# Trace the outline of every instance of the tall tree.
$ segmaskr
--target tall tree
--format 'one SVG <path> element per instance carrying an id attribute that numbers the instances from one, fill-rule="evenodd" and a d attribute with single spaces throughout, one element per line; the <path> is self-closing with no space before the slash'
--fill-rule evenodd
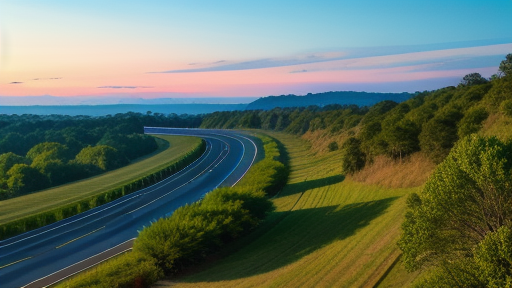
<path id="1" fill-rule="evenodd" d="M 499 66 L 499 74 L 503 76 L 512 75 L 512 53 L 506 55 L 506 59 L 502 61 L 501 62 Z"/>
<path id="2" fill-rule="evenodd" d="M 420 195 L 412 194 L 408 200 L 408 209 L 402 228 L 402 234 L 398 244 L 403 253 L 403 259 L 406 266 L 411 271 L 428 264 L 442 267 L 449 270 L 446 275 L 450 275 L 451 270 L 461 269 L 465 272 L 452 277 L 460 277 L 465 279 L 467 273 L 474 273 L 471 277 L 480 279 L 479 272 L 464 268 L 464 265 L 471 262 L 474 249 L 491 233 L 497 232 L 501 227 L 512 224 L 512 152 L 512 142 L 503 142 L 495 138 L 484 138 L 474 135 L 462 139 L 452 150 L 446 159 L 438 166 L 433 174 L 429 179 Z M 508 269 L 506 263 L 497 263 Z"/>
<path id="3" fill-rule="evenodd" d="M 471 86 L 480 84 L 484 84 L 488 82 L 489 81 L 485 78 L 480 75 L 482 74 L 476 73 L 472 73 L 465 75 L 460 83 L 460 85 L 465 86 Z"/>
<path id="4" fill-rule="evenodd" d="M 127 163 L 127 159 L 122 157 L 116 149 L 109 146 L 103 145 L 99 145 L 92 147 L 90 146 L 83 149 L 76 157 L 74 161 L 77 163 L 86 165 L 88 164 L 93 165 L 99 168 L 104 171 L 114 169 L 119 167 Z"/>
<path id="5" fill-rule="evenodd" d="M 343 171 L 348 174 L 352 174 L 360 170 L 364 167 L 366 160 L 366 155 L 362 152 L 360 147 L 362 143 L 356 138 L 350 137 L 343 143 L 342 147 L 343 151 L 342 166 Z"/>

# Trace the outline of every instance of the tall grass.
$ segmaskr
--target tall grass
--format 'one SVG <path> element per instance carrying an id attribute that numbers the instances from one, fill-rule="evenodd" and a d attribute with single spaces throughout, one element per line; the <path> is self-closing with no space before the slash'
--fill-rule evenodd
<path id="1" fill-rule="evenodd" d="M 405 158 L 401 161 L 390 158 L 383 155 L 376 156 L 373 163 L 365 165 L 367 166 L 350 177 L 350 178 L 355 181 L 373 185 L 381 185 L 390 188 L 400 188 L 417 187 L 424 184 L 435 168 L 435 163 L 419 151 Z"/>
<path id="2" fill-rule="evenodd" d="M 235 252 L 212 265 L 204 267 L 200 272 L 184 276 L 178 279 L 172 279 L 172 287 L 372 287 L 381 281 L 396 261 L 400 253 L 395 243 L 398 238 L 405 209 L 405 195 L 414 192 L 418 192 L 419 188 L 390 189 L 380 185 L 369 185 L 346 179 L 341 174 L 341 152 L 315 153 L 310 150 L 307 142 L 294 136 L 277 133 L 268 133 L 285 145 L 290 157 L 291 174 L 287 185 L 273 200 L 276 209 L 255 232 L 243 240 L 244 244 Z M 401 274 L 395 279 L 391 279 L 388 283 L 400 283 L 405 285 L 413 279 L 403 279 Z"/>

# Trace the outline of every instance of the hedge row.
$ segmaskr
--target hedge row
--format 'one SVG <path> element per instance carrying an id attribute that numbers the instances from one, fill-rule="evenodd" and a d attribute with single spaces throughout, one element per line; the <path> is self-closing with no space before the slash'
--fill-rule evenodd
<path id="1" fill-rule="evenodd" d="M 170 217 L 161 219 L 141 231 L 134 244 L 133 251 L 127 254 L 142 255 L 150 259 L 143 263 L 153 263 L 152 269 L 145 266 L 145 270 L 141 270 L 138 263 L 133 261 L 133 257 L 121 256 L 116 270 L 111 270 L 110 266 L 101 267 L 81 275 L 67 282 L 63 283 L 58 287 L 89 287 L 85 283 L 115 283 L 117 275 L 131 275 L 132 282 L 124 280 L 122 285 L 111 286 L 99 284 L 93 287 L 149 287 L 155 280 L 154 275 L 171 275 L 190 265 L 200 262 L 208 255 L 218 251 L 222 246 L 239 237 L 245 235 L 255 228 L 264 217 L 274 209 L 273 203 L 268 199 L 268 193 L 273 193 L 287 182 L 288 170 L 286 166 L 277 160 L 282 158 L 278 144 L 271 137 L 261 136 L 265 151 L 265 158 L 251 167 L 249 171 L 235 187 L 216 189 L 209 193 L 200 201 L 177 209 Z"/>
<path id="2" fill-rule="evenodd" d="M 6 239 L 53 223 L 70 217 L 115 200 L 121 197 L 150 186 L 170 176 L 184 168 L 196 160 L 204 153 L 206 146 L 205 142 L 201 140 L 201 144 L 196 147 L 191 151 L 182 157 L 166 167 L 158 171 L 143 177 L 136 179 L 129 183 L 99 194 L 68 205 L 27 217 L 1 225 L 0 226 L 0 240 Z"/>

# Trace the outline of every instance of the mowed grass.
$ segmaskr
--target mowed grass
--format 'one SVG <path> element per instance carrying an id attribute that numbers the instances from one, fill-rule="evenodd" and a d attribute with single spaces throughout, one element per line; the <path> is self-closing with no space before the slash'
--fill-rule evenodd
<path id="1" fill-rule="evenodd" d="M 393 189 L 359 183 L 344 178 L 341 174 L 341 155 L 340 151 L 319 155 L 313 155 L 306 142 L 294 136 L 277 133 L 268 133 L 284 144 L 290 156 L 291 173 L 289 183 L 282 192 L 273 199 L 277 209 L 256 231 L 241 241 L 233 244 L 235 251 L 222 259 L 198 268 L 198 272 L 160 282 L 154 287 L 375 287 L 379 286 L 398 287 L 407 286 L 417 276 L 405 273 L 398 265 L 400 252 L 396 245 L 405 211 L 406 194 L 417 192 L 421 188 L 405 188 Z"/>
<path id="2" fill-rule="evenodd" d="M 175 136 L 158 136 L 157 141 L 159 144 L 159 149 L 153 153 L 138 160 L 127 166 L 90 178 L 27 195 L 7 200 L 0 201 L 0 224 L 2 224 L 45 211 L 69 204 L 80 200 L 109 190 L 130 182 L 130 181 L 157 171 L 167 166 L 168 163 L 172 162 L 190 151 L 200 143 L 201 139 L 195 137 Z"/>

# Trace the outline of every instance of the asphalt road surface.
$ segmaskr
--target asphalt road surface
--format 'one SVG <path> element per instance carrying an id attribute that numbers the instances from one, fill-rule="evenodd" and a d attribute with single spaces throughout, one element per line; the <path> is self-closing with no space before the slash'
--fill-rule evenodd
<path id="1" fill-rule="evenodd" d="M 169 215 L 180 206 L 197 201 L 207 193 L 219 186 L 232 186 L 240 180 L 257 158 L 262 149 L 258 149 L 256 143 L 247 136 L 235 131 L 200 129 L 182 129 L 145 127 L 145 133 L 150 134 L 183 135 L 197 136 L 203 138 L 207 144 L 206 152 L 196 161 L 181 171 L 154 185 L 78 215 L 0 242 L 0 288 L 23 287 L 44 287 L 132 248 L 133 240 L 141 229 L 157 219 Z"/>

